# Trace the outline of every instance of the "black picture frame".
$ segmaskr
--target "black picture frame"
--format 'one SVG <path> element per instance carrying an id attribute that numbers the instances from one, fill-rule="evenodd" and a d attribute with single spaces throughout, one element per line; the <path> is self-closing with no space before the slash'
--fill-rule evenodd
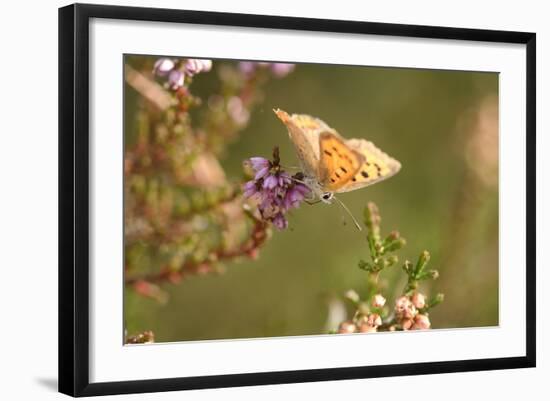
<path id="1" fill-rule="evenodd" d="M 77 4 L 59 8 L 59 356 L 59 391 L 72 396 L 84 396 L 210 388 L 365 378 L 534 367 L 536 363 L 535 269 L 536 219 L 535 190 L 536 37 L 535 33 L 347 21 L 165 9 Z M 526 235 L 526 355 L 519 357 L 497 358 L 389 365 L 254 373 L 95 383 L 90 383 L 89 376 L 89 177 L 89 23 L 91 18 L 166 22 L 344 33 L 509 43 L 526 44 L 526 148 L 527 152 Z"/>

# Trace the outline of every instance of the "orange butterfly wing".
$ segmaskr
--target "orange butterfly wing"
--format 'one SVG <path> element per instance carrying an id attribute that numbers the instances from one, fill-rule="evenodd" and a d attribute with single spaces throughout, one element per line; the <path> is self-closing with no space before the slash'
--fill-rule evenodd
<path id="1" fill-rule="evenodd" d="M 320 158 L 319 173 L 320 183 L 326 191 L 336 192 L 356 176 L 364 162 L 364 155 L 346 145 L 344 141 L 338 134 L 333 131 L 325 131 L 320 134 L 319 139 Z"/>

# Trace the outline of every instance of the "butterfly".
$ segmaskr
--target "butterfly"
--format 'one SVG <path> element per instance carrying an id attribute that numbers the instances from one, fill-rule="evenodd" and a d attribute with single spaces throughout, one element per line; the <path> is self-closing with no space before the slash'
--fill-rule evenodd
<path id="1" fill-rule="evenodd" d="M 399 162 L 382 151 L 371 142 L 364 139 L 346 139 L 339 135 L 337 131 L 318 118 L 303 114 L 289 114 L 281 109 L 274 109 L 275 114 L 287 127 L 289 136 L 296 150 L 304 176 L 303 183 L 310 188 L 315 197 L 326 203 L 331 203 L 334 198 L 334 194 L 352 191 L 377 183 L 394 175 L 400 170 L 401 166 Z"/>

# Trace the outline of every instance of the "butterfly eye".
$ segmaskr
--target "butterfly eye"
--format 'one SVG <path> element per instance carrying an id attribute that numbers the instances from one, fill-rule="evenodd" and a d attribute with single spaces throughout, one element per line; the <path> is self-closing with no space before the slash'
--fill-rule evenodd
<path id="1" fill-rule="evenodd" d="M 332 199 L 333 197 L 333 193 L 331 192 L 325 192 L 327 193 L 323 193 L 321 197 L 323 200 L 327 200 L 327 201 Z"/>

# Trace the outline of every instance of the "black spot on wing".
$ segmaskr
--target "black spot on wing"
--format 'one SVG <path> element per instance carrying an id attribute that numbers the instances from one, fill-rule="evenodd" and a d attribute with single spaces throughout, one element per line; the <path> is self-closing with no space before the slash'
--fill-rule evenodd
<path id="1" fill-rule="evenodd" d="M 361 175 L 365 178 L 368 178 L 369 176 L 367 172 L 365 171 L 361 171 Z"/>

